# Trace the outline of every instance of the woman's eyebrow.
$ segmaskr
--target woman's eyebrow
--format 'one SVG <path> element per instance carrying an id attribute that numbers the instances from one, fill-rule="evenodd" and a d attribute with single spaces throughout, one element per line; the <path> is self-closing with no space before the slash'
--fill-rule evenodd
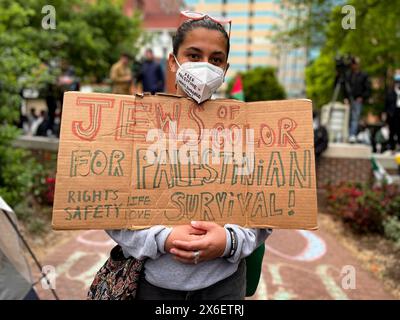
<path id="1" fill-rule="evenodd" d="M 222 59 L 226 59 L 227 57 L 226 53 L 222 51 L 215 51 L 213 52 L 212 52 L 211 56 L 215 58 L 217 58 L 217 57 Z"/>
<path id="2" fill-rule="evenodd" d="M 222 51 L 214 51 L 213 50 L 212 55 L 221 55 L 225 56 L 226 54 Z"/>
<path id="3" fill-rule="evenodd" d="M 197 52 L 202 53 L 202 50 L 196 47 L 189 47 L 184 50 L 187 51 L 192 50 Z"/>

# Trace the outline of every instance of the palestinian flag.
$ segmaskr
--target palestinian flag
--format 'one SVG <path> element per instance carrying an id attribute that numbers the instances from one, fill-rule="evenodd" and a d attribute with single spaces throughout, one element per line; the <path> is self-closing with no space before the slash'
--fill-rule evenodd
<path id="1" fill-rule="evenodd" d="M 231 91 L 230 94 L 232 98 L 243 101 L 245 100 L 243 88 L 242 82 L 240 74 L 238 74 L 235 79 L 235 81 Z"/>

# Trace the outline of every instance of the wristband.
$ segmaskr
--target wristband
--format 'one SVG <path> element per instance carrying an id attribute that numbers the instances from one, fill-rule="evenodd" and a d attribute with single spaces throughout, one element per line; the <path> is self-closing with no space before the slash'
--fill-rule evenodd
<path id="1" fill-rule="evenodd" d="M 231 242 L 231 244 L 228 256 L 225 258 L 229 258 L 232 257 L 236 253 L 237 249 L 238 246 L 236 233 L 232 228 L 228 227 L 227 230 L 229 231 Z"/>

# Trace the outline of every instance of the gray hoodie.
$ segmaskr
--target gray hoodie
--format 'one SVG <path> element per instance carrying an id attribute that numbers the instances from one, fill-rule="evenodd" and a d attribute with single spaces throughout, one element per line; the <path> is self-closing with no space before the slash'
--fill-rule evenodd
<path id="1" fill-rule="evenodd" d="M 225 225 L 227 243 L 223 256 L 212 260 L 201 262 L 197 264 L 184 264 L 174 259 L 172 254 L 165 252 L 164 244 L 172 229 L 164 226 L 155 226 L 142 230 L 108 230 L 107 232 L 111 238 L 115 240 L 123 249 L 125 256 L 132 256 L 138 259 L 148 258 L 145 263 L 145 277 L 148 282 L 156 286 L 168 289 L 190 291 L 196 290 L 208 287 L 230 276 L 237 270 L 240 260 L 250 255 L 271 233 L 272 229 L 251 229 L 245 228 L 232 224 Z M 238 245 L 236 253 L 231 258 L 225 258 L 228 254 L 230 250 L 230 236 L 227 227 L 231 227 L 236 233 L 238 240 Z"/>

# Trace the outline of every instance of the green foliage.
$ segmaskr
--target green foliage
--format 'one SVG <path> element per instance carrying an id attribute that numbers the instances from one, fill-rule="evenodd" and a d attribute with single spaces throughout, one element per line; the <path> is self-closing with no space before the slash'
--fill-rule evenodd
<path id="1" fill-rule="evenodd" d="M 9 125 L 4 125 L 0 127 L 0 194 L 11 206 L 15 205 L 25 197 L 27 192 L 31 190 L 33 187 L 34 176 L 40 172 L 41 166 L 31 157 L 29 152 L 22 149 L 12 147 L 12 142 L 18 134 L 18 130 L 14 127 Z"/>
<path id="2" fill-rule="evenodd" d="M 326 37 L 325 34 L 325 27 L 330 18 L 331 11 L 334 4 L 339 5 L 339 2 L 344 2 L 346 1 L 330 0 L 286 0 L 285 4 L 288 11 L 288 17 L 286 18 L 284 30 L 279 30 L 274 38 L 274 41 L 296 48 L 297 47 L 304 47 L 308 50 L 315 48 L 319 48 L 324 45 Z"/>
<path id="3" fill-rule="evenodd" d="M 286 95 L 284 88 L 280 85 L 276 77 L 274 68 L 268 67 L 258 67 L 245 72 L 241 73 L 244 95 L 247 102 L 255 101 L 276 100 L 284 99 Z M 229 96 L 235 80 L 235 77 L 233 77 L 228 84 L 227 89 L 227 95 Z"/>
<path id="4" fill-rule="evenodd" d="M 303 15 L 303 19 L 288 32 L 285 39 L 295 46 L 305 46 L 309 49 L 320 47 L 320 54 L 310 65 L 306 71 L 307 94 L 319 107 L 331 100 L 333 92 L 333 82 L 336 74 L 334 60 L 335 55 L 348 54 L 360 57 L 363 69 L 381 85 L 373 90 L 372 108 L 378 111 L 382 111 L 384 98 L 384 90 L 390 80 L 392 69 L 400 67 L 400 46 L 398 45 L 400 37 L 400 7 L 390 0 L 354 0 L 350 1 L 314 0 L 289 0 L 290 3 L 299 4 L 300 8 L 307 8 L 309 14 Z M 346 16 L 340 11 L 344 4 L 352 5 L 356 12 L 356 29 L 346 30 L 342 28 L 342 19 Z M 318 15 L 325 16 L 325 19 L 318 19 Z"/>
<path id="5" fill-rule="evenodd" d="M 384 234 L 391 239 L 397 241 L 395 237 L 396 232 L 396 228 L 400 226 L 396 224 L 400 216 L 400 187 L 395 185 L 384 185 L 371 188 L 369 184 L 342 183 L 344 184 L 327 186 L 327 206 L 329 211 L 339 216 L 354 230 L 360 232 L 375 232 Z M 400 233 L 397 235 L 400 237 Z"/>
<path id="6" fill-rule="evenodd" d="M 391 217 L 386 220 L 383 222 L 385 236 L 395 242 L 396 246 L 400 248 L 400 219 L 396 217 Z"/>
<path id="7" fill-rule="evenodd" d="M 39 235 L 43 233 L 48 227 L 48 222 L 52 213 L 45 209 L 48 209 L 43 207 L 39 208 L 34 206 L 32 199 L 27 199 L 27 201 L 21 202 L 15 205 L 13 209 L 16 214 L 18 218 L 26 227 L 29 233 L 35 235 Z"/>
<path id="8" fill-rule="evenodd" d="M 319 58 L 315 60 L 313 64 L 306 68 L 306 90 L 308 98 L 310 98 L 316 106 L 320 107 L 328 102 L 332 99 L 334 88 L 335 72 L 335 68 L 334 55 L 332 52 L 325 54 L 321 54 Z"/>
<path id="9" fill-rule="evenodd" d="M 76 68 L 77 75 L 84 79 L 100 80 L 108 76 L 111 64 L 115 62 L 123 50 L 135 54 L 137 40 L 140 36 L 139 15 L 130 18 L 124 15 L 122 8 L 123 1 L 101 1 L 56 0 L 49 3 L 45 0 L 0 0 L 0 195 L 12 206 L 18 204 L 34 187 L 34 181 L 42 167 L 32 158 L 29 152 L 13 147 L 12 142 L 20 133 L 15 126 L 19 119 L 21 100 L 20 92 L 24 88 L 35 88 L 41 91 L 47 90 L 48 86 L 55 83 L 60 70 L 48 66 L 51 61 L 59 62 L 65 60 Z M 42 19 L 48 13 L 42 13 L 42 8 L 49 4 L 54 5 L 56 12 L 56 29 L 46 30 L 42 28 Z"/>
<path id="10" fill-rule="evenodd" d="M 50 4 L 45 0 L 0 0 L 0 15 L 4 17 L 0 21 L 0 34 L 3 31 L 12 32 L 12 38 L 22 38 L 24 46 L 28 47 L 41 61 L 48 61 L 54 58 L 64 59 L 76 68 L 78 76 L 88 79 L 101 80 L 108 76 L 109 68 L 118 58 L 121 52 L 126 51 L 134 54 L 137 50 L 137 41 L 141 33 L 139 13 L 131 18 L 124 15 L 121 1 L 112 1 L 100 0 L 94 1 L 60 0 L 52 1 L 51 5 L 55 6 L 56 14 L 56 29 L 46 30 L 42 28 L 42 20 L 45 14 L 41 12 L 43 6 Z"/>

